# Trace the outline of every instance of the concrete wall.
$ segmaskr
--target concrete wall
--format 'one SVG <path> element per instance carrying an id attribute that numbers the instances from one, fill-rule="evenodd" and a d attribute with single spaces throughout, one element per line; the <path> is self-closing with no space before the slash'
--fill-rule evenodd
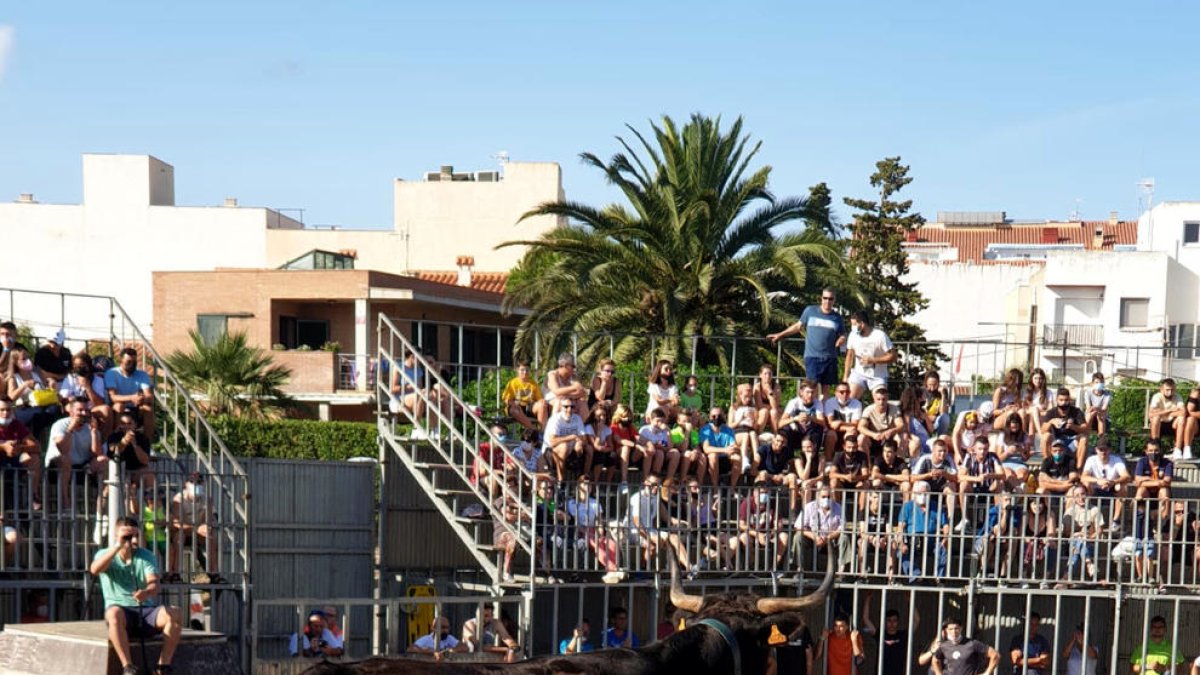
<path id="1" fill-rule="evenodd" d="M 914 321 L 924 328 L 929 339 L 940 340 L 991 338 L 1000 338 L 1006 335 L 1004 327 L 996 324 L 1028 322 L 1028 292 L 1031 277 L 1038 271 L 1038 266 L 1025 264 L 987 264 L 943 263 L 927 264 L 919 263 L 910 265 L 910 272 L 903 281 L 918 283 L 918 288 L 929 301 L 929 307 L 914 315 Z M 1023 297 L 1021 289 L 1027 289 Z"/>

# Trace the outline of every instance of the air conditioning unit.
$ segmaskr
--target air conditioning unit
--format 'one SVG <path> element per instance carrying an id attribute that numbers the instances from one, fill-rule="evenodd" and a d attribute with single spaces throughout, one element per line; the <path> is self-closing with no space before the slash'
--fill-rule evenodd
<path id="1" fill-rule="evenodd" d="M 475 173 L 475 180 L 478 182 L 498 182 L 500 179 L 500 171 L 481 171 Z"/>
<path id="2" fill-rule="evenodd" d="M 426 172 L 424 175 L 424 180 L 427 182 L 441 182 L 441 172 Z"/>

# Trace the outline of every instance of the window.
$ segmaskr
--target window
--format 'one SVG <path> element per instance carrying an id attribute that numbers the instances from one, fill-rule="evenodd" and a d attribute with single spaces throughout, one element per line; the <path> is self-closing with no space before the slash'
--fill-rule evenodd
<path id="1" fill-rule="evenodd" d="M 227 331 L 227 324 L 228 316 L 224 314 L 201 314 L 197 316 L 197 330 L 205 345 L 214 345 Z"/>
<path id="2" fill-rule="evenodd" d="M 1120 328 L 1148 328 L 1149 298 L 1122 298 L 1120 302 Z"/>
<path id="3" fill-rule="evenodd" d="M 319 350 L 325 343 L 329 341 L 329 322 L 325 320 L 296 319 L 296 333 L 298 345 L 306 345 L 315 350 Z"/>
<path id="4" fill-rule="evenodd" d="M 1172 338 L 1173 342 L 1176 347 L 1174 358 L 1182 360 L 1189 360 L 1193 358 L 1193 347 L 1195 339 L 1195 324 L 1183 324 L 1176 327 L 1172 331 Z"/>
<path id="5" fill-rule="evenodd" d="M 1185 244 L 1195 244 L 1200 243 L 1200 222 L 1184 222 L 1183 243 Z"/>

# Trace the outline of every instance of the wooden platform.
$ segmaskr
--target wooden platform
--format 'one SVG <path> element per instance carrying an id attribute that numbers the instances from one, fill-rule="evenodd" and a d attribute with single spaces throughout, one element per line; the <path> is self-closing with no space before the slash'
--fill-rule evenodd
<path id="1" fill-rule="evenodd" d="M 0 635 L 0 673 L 16 675 L 41 675 L 47 673 L 68 673 L 84 675 L 120 675 L 121 667 L 115 652 L 108 643 L 106 624 L 102 621 L 8 624 Z M 225 634 L 185 629 L 173 660 L 175 673 L 223 675 L 242 672 L 235 650 Z M 151 667 L 156 663 L 162 643 L 160 639 L 146 640 L 146 657 Z M 141 663 L 141 643 L 135 639 L 131 641 L 131 654 L 135 664 L 144 667 L 143 673 L 152 672 Z"/>

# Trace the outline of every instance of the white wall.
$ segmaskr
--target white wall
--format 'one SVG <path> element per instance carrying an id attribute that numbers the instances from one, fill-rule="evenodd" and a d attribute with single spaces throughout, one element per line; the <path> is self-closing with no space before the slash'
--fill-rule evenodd
<path id="1" fill-rule="evenodd" d="M 1149 213 L 1143 213 L 1138 220 L 1138 250 L 1147 251 L 1161 251 L 1178 260 L 1182 265 L 1196 271 L 1200 271 L 1200 244 L 1182 244 L 1184 221 L 1200 222 L 1200 202 L 1165 202 L 1153 207 Z"/>
<path id="2" fill-rule="evenodd" d="M 912 263 L 904 282 L 917 282 L 919 289 L 929 301 L 928 307 L 914 315 L 913 320 L 925 329 L 926 336 L 933 340 L 951 340 L 999 338 L 1007 333 L 1000 323 L 1028 323 L 1028 315 L 1019 315 L 1017 298 L 1013 297 L 1023 287 L 1028 288 L 1039 266 L 1026 264 Z"/>
<path id="3" fill-rule="evenodd" d="M 84 204 L 78 205 L 0 203 L 0 233 L 6 241 L 21 242 L 28 255 L 7 255 L 0 272 L 0 286 L 114 296 L 148 336 L 152 330 L 152 294 L 151 271 L 212 269 L 216 267 L 262 267 L 266 254 L 265 232 L 269 226 L 297 227 L 301 224 L 266 208 L 174 206 L 173 168 L 147 155 L 83 155 Z M 34 316 L 17 316 L 18 321 L 37 322 L 50 315 L 57 321 L 59 307 L 52 306 Z M 106 317 L 76 317 L 78 324 L 107 325 Z M 20 311 L 27 314 L 34 312 L 27 302 Z"/>

